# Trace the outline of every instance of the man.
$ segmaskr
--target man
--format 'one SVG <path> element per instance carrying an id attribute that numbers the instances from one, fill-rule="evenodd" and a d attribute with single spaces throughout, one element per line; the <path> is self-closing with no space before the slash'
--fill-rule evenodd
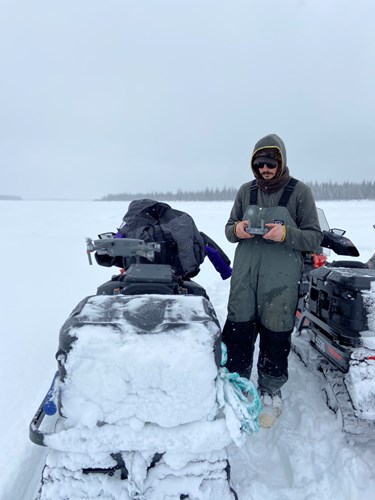
<path id="1" fill-rule="evenodd" d="M 304 184 L 290 176 L 286 158 L 286 151 L 283 141 L 274 133 L 263 138 L 256 143 L 251 159 L 251 167 L 256 180 L 243 184 L 238 192 L 225 229 L 226 237 L 230 242 L 238 243 L 235 254 L 228 307 L 228 316 L 223 331 L 223 342 L 227 345 L 228 353 L 227 368 L 233 372 L 238 372 L 241 376 L 249 378 L 251 373 L 255 340 L 259 333 L 258 385 L 263 407 L 260 416 L 260 422 L 263 427 L 270 427 L 281 413 L 282 405 L 281 388 L 288 380 L 288 363 L 294 319 L 298 298 L 298 291 L 303 262 L 301 252 L 317 250 L 322 239 L 315 203 L 311 190 Z"/>

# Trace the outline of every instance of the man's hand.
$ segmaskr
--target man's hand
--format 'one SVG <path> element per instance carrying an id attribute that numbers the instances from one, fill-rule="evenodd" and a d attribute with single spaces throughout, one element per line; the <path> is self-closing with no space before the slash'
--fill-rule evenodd
<path id="1" fill-rule="evenodd" d="M 235 229 L 235 233 L 238 238 L 243 239 L 248 238 L 252 238 L 255 236 L 250 234 L 249 234 L 244 230 L 249 226 L 248 221 L 244 220 L 246 221 L 241 221 L 236 223 Z"/>
<path id="2" fill-rule="evenodd" d="M 268 223 L 264 225 L 269 228 L 269 230 L 263 237 L 264 239 L 271 240 L 276 242 L 280 242 L 284 241 L 285 237 L 285 231 L 286 229 L 284 225 L 280 224 L 270 223 Z"/>

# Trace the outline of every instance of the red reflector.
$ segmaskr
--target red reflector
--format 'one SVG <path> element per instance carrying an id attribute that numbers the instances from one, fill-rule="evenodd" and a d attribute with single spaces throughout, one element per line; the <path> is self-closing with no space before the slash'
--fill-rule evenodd
<path id="1" fill-rule="evenodd" d="M 370 356 L 366 359 L 371 360 L 375 360 L 375 356 Z"/>
<path id="2" fill-rule="evenodd" d="M 327 351 L 334 357 L 338 360 L 342 360 L 344 358 L 335 350 L 330 345 L 326 344 Z"/>
<path id="3" fill-rule="evenodd" d="M 313 262 L 314 268 L 318 268 L 324 266 L 325 263 L 327 259 L 327 256 L 323 254 L 313 254 Z"/>

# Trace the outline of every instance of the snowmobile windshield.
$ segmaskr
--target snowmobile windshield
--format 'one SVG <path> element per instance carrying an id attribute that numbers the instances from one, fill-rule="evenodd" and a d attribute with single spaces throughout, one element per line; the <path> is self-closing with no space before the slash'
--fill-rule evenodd
<path id="1" fill-rule="evenodd" d="M 327 220 L 324 212 L 321 208 L 317 208 L 318 217 L 320 226 L 322 231 L 324 230 L 329 231 L 330 227 Z"/>

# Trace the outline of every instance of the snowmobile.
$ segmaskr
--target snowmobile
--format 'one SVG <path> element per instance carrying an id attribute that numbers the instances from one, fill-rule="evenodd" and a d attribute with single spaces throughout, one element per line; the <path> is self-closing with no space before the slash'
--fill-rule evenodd
<path id="1" fill-rule="evenodd" d="M 120 267 L 120 272 L 98 288 L 96 294 L 85 298 L 78 304 L 60 330 L 57 357 L 58 369 L 50 389 L 30 423 L 29 434 L 32 443 L 49 448 L 37 500 L 81 499 L 142 500 L 188 499 L 193 500 L 234 500 L 238 498 L 231 482 L 227 448 L 232 442 L 241 447 L 247 435 L 258 430 L 259 397 L 253 385 L 222 367 L 221 329 L 213 307 L 204 288 L 190 278 L 198 272 L 189 265 L 188 254 L 172 257 L 170 245 L 165 245 L 166 225 L 154 224 L 151 233 L 146 236 L 151 227 L 148 220 L 141 232 L 143 239 L 129 237 L 132 217 L 124 216 L 124 231 L 102 233 L 97 240 L 87 239 L 87 254 L 92 265 L 92 253 L 99 265 Z M 182 213 L 171 213 L 167 204 L 150 205 L 146 203 L 146 218 L 157 209 L 163 214 L 168 213 L 166 224 Z M 214 244 L 207 251 L 218 267 L 218 247 L 202 233 L 202 241 Z M 128 214 L 138 204 L 131 202 Z M 228 275 L 224 265 L 220 272 Z"/>
<path id="2" fill-rule="evenodd" d="M 292 340 L 292 347 L 306 366 L 317 369 L 323 374 L 324 388 L 328 406 L 335 412 L 341 415 L 343 430 L 348 441 L 359 444 L 375 444 L 375 271 L 374 267 L 375 255 L 366 263 L 355 260 L 340 260 L 329 262 L 323 251 L 305 256 L 305 267 L 301 281 L 296 327 Z M 320 210 L 320 220 L 324 235 L 322 246 L 333 250 L 339 255 L 359 256 L 359 252 L 350 240 L 344 236 L 345 231 L 329 229 L 324 214 Z"/>

